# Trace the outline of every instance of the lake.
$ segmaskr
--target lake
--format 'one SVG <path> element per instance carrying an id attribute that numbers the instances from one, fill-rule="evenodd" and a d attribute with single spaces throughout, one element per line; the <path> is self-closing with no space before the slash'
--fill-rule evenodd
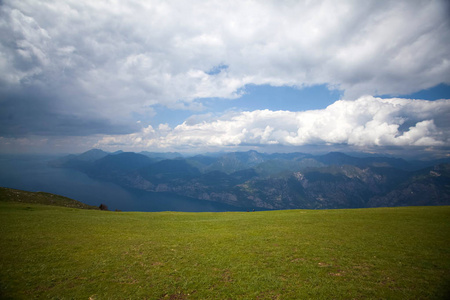
<path id="1" fill-rule="evenodd" d="M 103 203 L 107 205 L 110 210 L 137 211 L 190 211 L 194 212 L 207 211 L 234 211 L 239 209 L 235 207 L 214 202 L 200 200 L 168 193 L 158 193 L 126 188 L 113 183 L 98 180 L 91 178 L 85 174 L 76 170 L 50 167 L 48 162 L 58 157 L 45 155 L 0 155 L 0 186 L 34 192 L 39 191 L 57 194 L 77 200 L 90 205 L 98 206 Z"/>

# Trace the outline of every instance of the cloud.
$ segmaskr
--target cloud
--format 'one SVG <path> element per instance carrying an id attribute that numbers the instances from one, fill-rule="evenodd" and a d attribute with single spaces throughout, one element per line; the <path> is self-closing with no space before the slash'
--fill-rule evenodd
<path id="1" fill-rule="evenodd" d="M 25 99 L 32 99 L 39 115 L 54 114 L 63 118 L 81 120 L 72 124 L 71 134 L 75 134 L 79 125 L 94 119 L 102 120 L 95 130 L 95 134 L 108 133 L 112 128 L 121 134 L 120 126 L 135 122 L 133 114 L 152 116 L 152 106 L 161 105 L 176 109 L 202 109 L 201 97 L 238 98 L 248 84 L 303 87 L 318 84 L 325 84 L 332 88 L 343 90 L 346 99 L 355 99 L 365 94 L 407 94 L 443 83 L 450 84 L 450 32 L 448 4 L 444 1 L 338 1 L 227 1 L 221 2 L 187 1 L 34 1 L 28 0 L 20 1 L 4 0 L 0 7 L 0 96 L 4 99 L 20 91 Z M 6 122 L 7 129 L 15 133 L 13 124 Z M 55 126 L 48 126 L 44 131 L 50 131 Z M 130 127 L 125 131 L 130 132 L 136 129 Z"/>
<path id="2" fill-rule="evenodd" d="M 94 135 L 99 133 L 106 134 L 123 134 L 134 132 L 140 128 L 136 123 L 115 122 L 115 119 L 93 114 L 88 112 L 76 111 L 71 112 L 69 107 L 65 108 L 60 106 L 61 104 L 57 96 L 34 88 L 32 97 L 27 93 L 30 91 L 14 91 L 3 94 L 0 103 L 1 107 L 0 112 L 0 136 L 9 137 L 25 137 L 29 135 L 52 136 L 83 136 Z"/>
<path id="3" fill-rule="evenodd" d="M 430 101 L 392 98 L 386 99 L 365 96 L 354 101 L 340 100 L 322 110 L 303 111 L 299 112 L 262 110 L 228 113 L 211 121 L 207 115 L 203 121 L 199 118 L 193 118 L 172 129 L 166 125 L 162 125 L 156 130 L 150 125 L 137 133 L 104 137 L 97 143 L 95 147 L 128 146 L 138 148 L 170 149 L 203 148 L 251 145 L 264 146 L 277 145 L 292 146 L 315 145 L 345 145 L 359 147 L 384 147 L 391 146 L 414 147 L 450 146 L 450 121 L 447 117 L 450 113 L 450 100 Z"/>

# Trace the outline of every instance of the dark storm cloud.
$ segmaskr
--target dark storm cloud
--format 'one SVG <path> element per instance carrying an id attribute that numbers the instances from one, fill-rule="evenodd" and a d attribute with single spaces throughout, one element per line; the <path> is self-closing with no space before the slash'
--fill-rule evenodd
<path id="1" fill-rule="evenodd" d="M 140 128 L 136 124 L 114 124 L 107 118 L 102 119 L 94 116 L 88 117 L 74 113 L 62 113 L 56 109 L 58 100 L 54 98 L 56 96 L 43 93 L 37 89 L 33 90 L 29 89 L 24 92 L 8 93 L 1 94 L 0 127 L 0 136 L 9 137 L 21 137 L 29 135 L 56 136 L 83 136 L 99 134 L 125 134 L 133 132 Z"/>

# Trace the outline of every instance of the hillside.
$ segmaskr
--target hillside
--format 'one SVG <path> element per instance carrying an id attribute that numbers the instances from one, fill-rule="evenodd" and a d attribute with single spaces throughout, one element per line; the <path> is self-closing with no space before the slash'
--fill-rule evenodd
<path id="1" fill-rule="evenodd" d="M 77 156 L 64 157 L 52 165 L 80 170 L 92 178 L 115 183 L 123 187 L 148 192 L 161 193 L 227 205 L 235 209 L 322 209 L 397 206 L 450 205 L 450 160 L 422 161 L 407 161 L 401 158 L 383 157 L 356 157 L 336 152 L 320 155 L 314 155 L 302 153 L 274 153 L 270 154 L 249 151 L 217 154 L 199 155 L 188 157 L 177 157 L 172 159 L 151 157 L 142 154 L 130 153 L 110 154 L 97 160 L 88 161 Z"/>
<path id="2" fill-rule="evenodd" d="M 0 187 L 0 201 L 5 202 L 10 202 L 27 203 L 47 205 L 69 207 L 69 208 L 90 209 L 98 209 L 98 207 L 87 205 L 81 202 L 62 196 L 49 193 L 41 192 L 31 192 L 8 188 Z"/>
<path id="3" fill-rule="evenodd" d="M 0 299 L 282 299 L 445 299 L 449 296 L 450 270 L 450 207 L 417 207 L 335 210 L 306 210 L 216 213 L 175 213 L 171 212 L 151 213 L 127 212 L 118 213 L 93 210 L 76 210 L 56 206 L 0 202 Z"/>

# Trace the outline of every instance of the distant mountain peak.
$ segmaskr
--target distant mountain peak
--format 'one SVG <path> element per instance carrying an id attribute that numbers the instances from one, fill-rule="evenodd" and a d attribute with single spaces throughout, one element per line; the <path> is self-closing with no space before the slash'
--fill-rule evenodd
<path id="1" fill-rule="evenodd" d="M 351 156 L 341 152 L 335 151 L 331 151 L 333 152 L 330 152 L 324 155 L 325 156 L 343 157 L 353 157 Z"/>
<path id="2" fill-rule="evenodd" d="M 108 153 L 102 150 L 103 149 L 94 148 L 92 149 L 91 149 L 80 154 L 80 155 L 84 154 L 93 153 Z"/>
<path id="3" fill-rule="evenodd" d="M 79 160 L 88 161 L 94 161 L 102 158 L 108 155 L 109 153 L 104 151 L 100 149 L 91 149 L 77 156 L 77 157 Z"/>

